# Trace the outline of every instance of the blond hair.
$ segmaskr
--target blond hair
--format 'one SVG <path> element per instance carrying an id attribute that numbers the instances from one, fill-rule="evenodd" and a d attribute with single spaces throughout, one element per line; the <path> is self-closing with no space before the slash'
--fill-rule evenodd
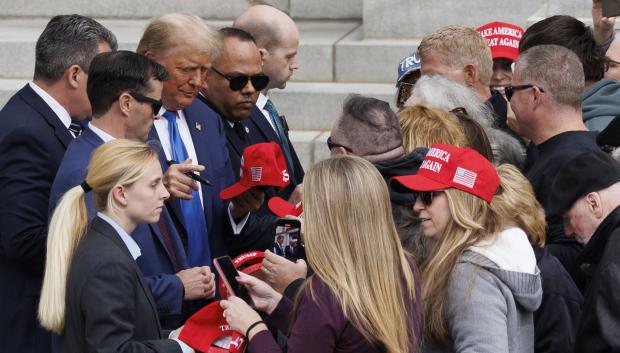
<path id="1" fill-rule="evenodd" d="M 513 165 L 505 164 L 496 167 L 501 181 L 498 191 L 490 204 L 479 198 L 464 191 L 453 188 L 444 190 L 447 197 L 451 218 L 440 239 L 431 246 L 430 252 L 422 266 L 424 321 L 425 336 L 439 342 L 446 342 L 449 337 L 443 316 L 446 298 L 446 292 L 450 277 L 460 255 L 468 248 L 484 240 L 494 236 L 505 229 L 516 226 L 524 230 L 530 238 L 531 243 L 543 244 L 545 228 L 544 213 L 535 198 L 531 187 L 525 177 Z"/>
<path id="2" fill-rule="evenodd" d="M 369 342 L 382 344 L 389 353 L 406 352 L 416 345 L 417 340 L 412 327 L 408 324 L 406 308 L 415 301 L 415 285 L 412 270 L 398 237 L 392 218 L 389 196 L 385 181 L 371 163 L 359 157 L 343 156 L 324 160 L 316 164 L 304 177 L 304 200 L 305 240 L 308 259 L 317 277 L 327 284 L 342 307 L 345 314 Z M 310 293 L 314 296 L 310 280 Z"/>
<path id="3" fill-rule="evenodd" d="M 65 318 L 65 300 L 68 274 L 73 255 L 82 237 L 86 233 L 88 222 L 88 213 L 85 200 L 86 192 L 82 186 L 76 186 L 66 192 L 61 199 L 52 216 L 48 232 L 45 270 L 38 312 L 39 319 L 43 327 L 57 334 L 61 334 L 64 328 Z M 157 153 L 149 146 L 144 143 L 127 140 L 119 139 L 106 143 L 95 150 L 88 167 L 88 172 L 85 181 L 95 194 L 93 199 L 98 210 L 104 211 L 118 207 L 113 198 L 111 190 L 118 185 L 129 187 L 145 174 L 148 164 L 157 161 Z"/>
<path id="4" fill-rule="evenodd" d="M 473 64 L 477 67 L 479 74 L 479 82 L 485 86 L 489 86 L 493 70 L 493 64 L 491 52 L 486 42 L 476 30 L 461 26 L 453 25 L 444 27 L 428 35 L 422 39 L 418 48 L 418 52 L 421 57 L 431 53 L 442 63 L 454 69 L 460 69 L 469 64 Z"/>
<path id="5" fill-rule="evenodd" d="M 198 50 L 206 52 L 209 56 L 209 63 L 212 63 L 221 54 L 223 46 L 221 34 L 203 21 L 200 17 L 194 15 L 178 13 L 169 13 L 156 18 L 151 21 L 145 30 L 136 50 L 137 53 L 145 55 L 147 51 L 152 51 L 158 53 L 165 53 L 182 45 L 189 45 Z"/>
<path id="6" fill-rule="evenodd" d="M 410 107 L 406 107 L 400 110 L 397 114 L 399 120 L 405 153 L 410 153 L 417 147 L 425 147 L 429 148 L 433 143 L 441 143 L 448 144 L 459 147 L 465 146 L 466 140 L 459 123 L 455 116 L 446 111 L 440 109 L 432 108 L 423 104 Z"/>

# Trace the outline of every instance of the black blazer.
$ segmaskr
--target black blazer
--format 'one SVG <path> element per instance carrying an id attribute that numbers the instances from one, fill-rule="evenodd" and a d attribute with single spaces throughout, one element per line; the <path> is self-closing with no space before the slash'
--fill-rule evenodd
<path id="1" fill-rule="evenodd" d="M 48 201 L 52 182 L 67 147 L 73 141 L 73 136 L 43 99 L 38 96 L 30 86 L 26 85 L 12 97 L 0 112 L 0 207 L 0 332 L 1 352 L 24 352 L 43 353 L 51 351 L 51 335 L 40 327 L 37 318 L 37 310 L 42 280 L 46 247 L 48 216 Z"/>
<path id="2" fill-rule="evenodd" d="M 67 282 L 65 328 L 60 340 L 60 352 L 66 353 L 99 352 L 182 352 L 178 343 L 168 339 L 163 339 L 156 308 L 155 302 L 147 286 L 143 280 L 142 275 L 125 244 L 112 226 L 100 218 L 95 216 L 89 229 L 80 242 L 72 259 Z"/>

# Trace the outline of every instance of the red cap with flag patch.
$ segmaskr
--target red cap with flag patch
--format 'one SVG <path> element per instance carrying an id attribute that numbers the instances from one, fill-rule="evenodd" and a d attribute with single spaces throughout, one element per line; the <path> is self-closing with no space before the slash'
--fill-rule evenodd
<path id="1" fill-rule="evenodd" d="M 251 188 L 259 186 L 270 186 L 282 188 L 289 184 L 290 179 L 286 164 L 285 158 L 278 144 L 274 142 L 270 142 L 251 145 L 245 148 L 241 161 L 240 178 L 238 182 L 220 192 L 220 197 L 225 200 L 231 199 L 245 192 Z"/>
<path id="2" fill-rule="evenodd" d="M 490 203 L 500 184 L 500 179 L 493 165 L 484 157 L 474 150 L 469 148 L 460 148 L 443 144 L 433 144 L 424 159 L 416 175 L 399 176 L 391 178 L 390 182 L 395 180 L 408 189 L 416 191 L 431 191 L 449 188 L 456 188 L 474 195 Z"/>
<path id="3" fill-rule="evenodd" d="M 187 320 L 180 333 L 178 338 L 185 343 L 197 351 L 208 353 L 241 353 L 245 350 L 246 342 L 245 337 L 232 329 L 223 316 L 223 310 L 220 306 L 220 301 L 215 301 L 204 307 L 193 315 Z"/>
<path id="4" fill-rule="evenodd" d="M 273 196 L 268 202 L 268 206 L 272 213 L 282 218 L 291 215 L 296 217 L 300 216 L 303 211 L 303 205 L 301 202 L 295 205 L 277 196 Z"/>

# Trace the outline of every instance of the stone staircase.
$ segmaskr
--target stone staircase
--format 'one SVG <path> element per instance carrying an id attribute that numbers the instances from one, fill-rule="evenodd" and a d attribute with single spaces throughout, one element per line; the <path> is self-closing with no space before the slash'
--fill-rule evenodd
<path id="1" fill-rule="evenodd" d="M 552 14 L 569 14 L 590 22 L 590 0 L 549 0 L 545 1 L 523 0 L 472 0 L 465 2 L 455 1 L 415 0 L 169 0 L 165 2 L 149 0 L 117 0 L 97 1 L 75 0 L 0 0 L 0 87 L 0 107 L 32 77 L 34 65 L 34 48 L 37 38 L 51 16 L 63 13 L 78 13 L 96 18 L 116 34 L 121 49 L 134 50 L 149 18 L 168 12 L 184 12 L 199 15 L 215 28 L 230 25 L 235 17 L 252 4 L 265 2 L 288 12 L 295 20 L 300 29 L 299 68 L 285 90 L 275 90 L 270 93 L 280 112 L 286 115 L 291 130 L 291 137 L 303 165 L 307 168 L 315 162 L 328 156 L 326 141 L 333 122 L 340 112 L 342 102 L 349 93 L 358 93 L 393 102 L 395 91 L 396 67 L 400 59 L 415 49 L 424 35 L 447 24 L 477 26 L 493 20 L 503 20 L 525 26 Z"/>

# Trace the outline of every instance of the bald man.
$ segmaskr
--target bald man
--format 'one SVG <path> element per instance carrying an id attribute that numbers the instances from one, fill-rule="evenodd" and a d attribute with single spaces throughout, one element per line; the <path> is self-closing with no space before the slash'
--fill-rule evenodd
<path id="1" fill-rule="evenodd" d="M 258 142 L 278 142 L 286 157 L 288 169 L 291 176 L 291 185 L 281 192 L 281 196 L 295 203 L 301 201 L 300 188 L 293 194 L 294 188 L 303 181 L 304 172 L 293 146 L 290 142 L 288 134 L 288 126 L 286 121 L 269 98 L 268 93 L 272 88 L 284 89 L 288 80 L 292 77 L 293 73 L 298 67 L 296 57 L 299 44 L 299 32 L 295 23 L 287 14 L 271 6 L 265 5 L 257 5 L 249 8 L 234 21 L 233 27 L 244 30 L 253 36 L 260 53 L 263 65 L 263 73 L 270 78 L 269 83 L 260 93 L 247 122 L 250 133 L 254 135 L 252 140 Z"/>

